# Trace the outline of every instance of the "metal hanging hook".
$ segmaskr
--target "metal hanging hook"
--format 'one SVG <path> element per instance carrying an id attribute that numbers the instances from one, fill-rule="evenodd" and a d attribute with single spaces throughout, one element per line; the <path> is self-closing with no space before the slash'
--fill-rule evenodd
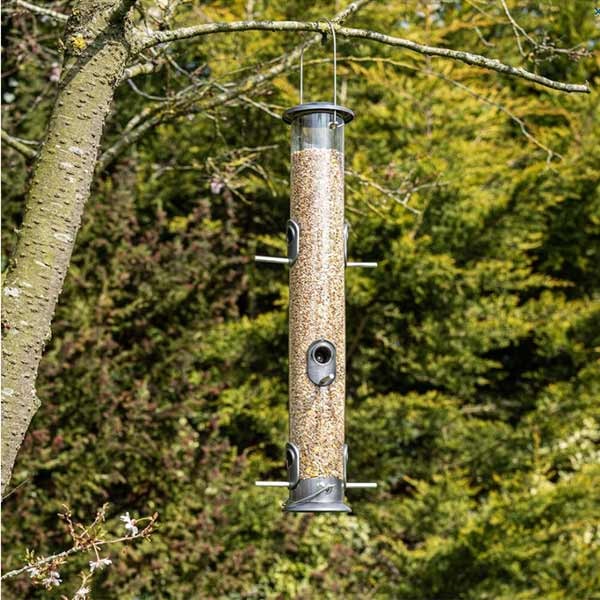
<path id="1" fill-rule="evenodd" d="M 331 32 L 333 43 L 333 105 L 337 107 L 337 45 L 334 25 L 331 20 L 325 18 L 320 20 L 326 22 L 329 26 Z M 304 72 L 303 62 L 304 52 L 304 45 L 301 50 L 300 59 L 300 87 L 299 92 L 300 104 L 303 104 L 304 95 L 303 94 Z M 330 126 L 335 127 L 343 126 L 344 122 L 342 118 L 342 123 L 338 124 L 337 121 L 337 114 L 334 107 L 333 116 L 334 118 Z"/>

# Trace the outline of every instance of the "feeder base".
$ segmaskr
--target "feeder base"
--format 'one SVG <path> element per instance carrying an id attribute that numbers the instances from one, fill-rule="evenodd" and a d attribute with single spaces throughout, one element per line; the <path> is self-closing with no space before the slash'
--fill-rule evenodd
<path id="1" fill-rule="evenodd" d="M 343 480 L 332 477 L 319 477 L 300 480 L 296 486 L 290 492 L 290 497 L 283 507 L 284 511 L 289 512 L 351 512 L 351 508 L 344 503 L 344 484 Z"/>

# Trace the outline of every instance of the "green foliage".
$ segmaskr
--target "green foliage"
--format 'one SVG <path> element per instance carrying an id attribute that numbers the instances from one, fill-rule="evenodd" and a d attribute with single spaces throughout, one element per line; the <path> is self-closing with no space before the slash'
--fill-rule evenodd
<path id="1" fill-rule="evenodd" d="M 253 252 L 283 252 L 288 204 L 288 128 L 255 106 L 240 103 L 157 127 L 95 183 L 39 378 L 41 403 L 12 476 L 15 490 L 3 505 L 4 570 L 20 566 L 27 547 L 48 555 L 69 543 L 55 516 L 65 501 L 82 521 L 108 500 L 115 514 L 160 514 L 158 530 L 150 541 L 123 549 L 95 583 L 96 598 L 397 598 L 432 600 L 593 600 L 599 597 L 600 524 L 598 399 L 600 395 L 600 197 L 598 179 L 600 125 L 597 94 L 571 98 L 495 74 L 356 41 L 339 40 L 341 100 L 358 111 L 347 131 L 347 205 L 353 258 L 381 260 L 378 270 L 348 272 L 348 432 L 350 479 L 380 481 L 378 491 L 351 492 L 356 516 L 294 516 L 281 514 L 282 490 L 254 489 L 254 479 L 283 478 L 282 453 L 287 433 L 287 280 L 285 270 L 251 264 Z M 392 2 L 362 10 L 354 24 L 455 48 L 483 52 L 563 80 L 598 82 L 598 56 L 578 61 L 518 55 L 512 29 L 498 4 Z M 181 64 L 209 65 L 215 78 L 226 81 L 239 77 L 233 70 L 269 60 L 299 41 L 293 35 L 248 33 L 177 45 L 173 52 Z M 526 29 L 570 47 L 594 37 L 595 24 L 587 3 L 510 2 L 512 13 Z M 22 207 L 25 173 L 21 159 L 7 152 L 5 199 L 6 250 L 10 250 Z M 261 18 L 317 18 L 331 13 L 327 3 L 256 2 Z M 306 93 L 310 99 L 330 98 L 330 66 L 309 61 L 330 56 L 327 47 L 307 52 Z M 244 18 L 246 2 L 183 5 L 180 21 Z M 106 145 L 121 136 L 124 124 L 148 102 L 124 86 L 106 133 Z M 291 71 L 255 97 L 277 111 L 296 103 L 297 72 Z M 20 116 L 45 83 L 36 57 L 25 60 L 18 77 L 30 78 L 14 109 Z M 162 71 L 137 82 L 148 94 L 161 95 L 183 83 Z M 23 578 L 6 583 L 6 597 L 47 597 Z M 39 126 L 26 117 L 13 133 L 39 135 Z M 84 556 L 60 574 L 69 582 L 88 561 Z"/>

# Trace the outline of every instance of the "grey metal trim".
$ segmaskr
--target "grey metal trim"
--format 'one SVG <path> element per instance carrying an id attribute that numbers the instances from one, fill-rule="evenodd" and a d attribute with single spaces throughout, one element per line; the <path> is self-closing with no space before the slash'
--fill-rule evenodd
<path id="1" fill-rule="evenodd" d="M 300 235 L 300 228 L 297 222 L 290 218 L 287 222 L 287 233 L 286 231 L 287 241 L 288 261 L 291 267 L 297 259 L 299 253 Z"/>
<path id="2" fill-rule="evenodd" d="M 296 488 L 300 479 L 300 449 L 294 444 L 289 441 L 286 445 L 286 467 L 288 474 L 288 484 L 290 489 Z"/>
<path id="3" fill-rule="evenodd" d="M 288 500 L 283 506 L 284 511 L 289 512 L 351 512 L 351 510 L 344 502 L 345 491 L 351 489 L 373 489 L 378 487 L 378 483 L 370 482 L 347 482 L 348 446 L 344 443 L 343 450 L 343 480 L 333 477 L 319 477 L 300 480 L 300 449 L 294 444 L 289 441 L 286 445 L 286 467 L 288 474 L 288 481 L 256 481 L 255 485 L 259 487 L 271 487 L 288 488 L 290 491 Z"/>
<path id="4" fill-rule="evenodd" d="M 354 119 L 355 113 L 350 109 L 346 107 L 329 102 L 311 102 L 297 105 L 288 109 L 283 113 L 282 118 L 285 123 L 290 124 L 298 117 L 313 113 L 318 113 L 322 112 L 340 115 L 344 123 L 349 123 Z"/>
<path id="5" fill-rule="evenodd" d="M 290 495 L 288 500 L 283 507 L 284 511 L 289 512 L 351 512 L 351 508 L 344 503 L 344 482 L 340 479 L 333 477 L 317 477 L 313 478 L 300 480 L 296 488 L 290 491 Z"/>

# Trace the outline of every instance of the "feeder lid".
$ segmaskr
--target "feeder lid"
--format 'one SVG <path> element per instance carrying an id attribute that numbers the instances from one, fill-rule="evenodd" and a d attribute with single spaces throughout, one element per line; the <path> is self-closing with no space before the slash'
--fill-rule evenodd
<path id="1" fill-rule="evenodd" d="M 288 109 L 284 112 L 282 118 L 285 123 L 291 124 L 295 118 L 308 114 L 315 113 L 320 113 L 324 112 L 333 114 L 334 112 L 342 118 L 345 124 L 353 120 L 355 115 L 353 111 L 346 107 L 328 102 L 311 102 L 301 104 Z"/>

